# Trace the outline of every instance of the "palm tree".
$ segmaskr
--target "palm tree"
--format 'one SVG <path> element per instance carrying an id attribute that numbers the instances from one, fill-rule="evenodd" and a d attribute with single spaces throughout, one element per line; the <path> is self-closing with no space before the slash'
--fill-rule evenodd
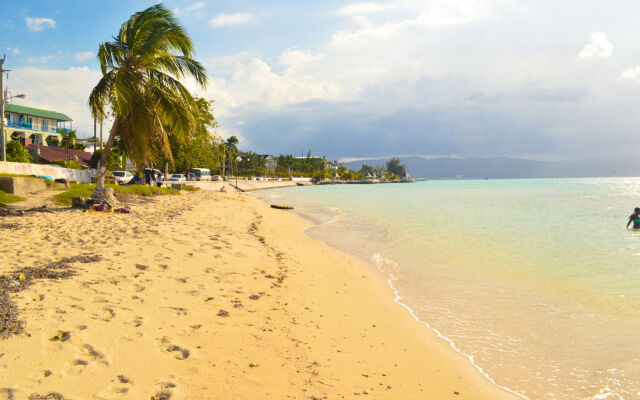
<path id="1" fill-rule="evenodd" d="M 107 159 L 115 139 L 119 137 L 129 158 L 139 167 L 153 161 L 158 149 L 172 162 L 167 131 L 171 132 L 176 138 L 185 138 L 195 128 L 197 108 L 195 100 L 178 79 L 192 78 L 203 88 L 208 81 L 206 69 L 193 59 L 193 44 L 183 27 L 179 25 L 172 13 L 160 3 L 134 14 L 122 26 L 112 41 L 103 43 L 99 46 L 98 57 L 101 65 L 102 77 L 90 94 L 89 105 L 93 116 L 102 121 L 110 115 L 114 120 L 103 152 L 97 177 L 96 191 L 92 197 L 98 200 L 114 200 L 107 193 L 104 187 Z"/>
<path id="2" fill-rule="evenodd" d="M 225 143 L 225 148 L 227 153 L 229 157 L 229 162 L 231 168 L 233 162 L 237 156 L 239 151 L 238 150 L 237 145 L 239 141 L 236 136 L 230 136 Z"/>
<path id="3" fill-rule="evenodd" d="M 226 144 L 227 149 L 228 149 L 231 154 L 236 155 L 238 152 L 237 145 L 239 142 L 236 136 L 232 136 L 227 139 Z"/>

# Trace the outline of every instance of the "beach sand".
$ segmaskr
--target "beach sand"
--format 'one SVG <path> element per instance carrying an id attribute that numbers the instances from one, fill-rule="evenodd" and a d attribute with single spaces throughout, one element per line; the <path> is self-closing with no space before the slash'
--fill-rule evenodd
<path id="1" fill-rule="evenodd" d="M 65 279 L 35 279 L 25 290 L 9 294 L 24 322 L 24 332 L 0 340 L 0 399 L 20 399 L 57 393 L 67 399 L 288 399 L 378 398 L 383 399 L 506 399 L 516 398 L 491 384 L 463 357 L 393 302 L 393 294 L 382 276 L 372 267 L 304 236 L 302 232 L 307 223 L 289 212 L 272 209 L 260 201 L 243 194 L 202 191 L 175 196 L 161 196 L 132 203 L 133 215 L 92 215 L 73 210 L 0 218 L 0 275 L 26 267 L 41 268 L 66 257 L 99 254 L 100 261 L 89 258 L 67 261 L 75 275 Z"/>

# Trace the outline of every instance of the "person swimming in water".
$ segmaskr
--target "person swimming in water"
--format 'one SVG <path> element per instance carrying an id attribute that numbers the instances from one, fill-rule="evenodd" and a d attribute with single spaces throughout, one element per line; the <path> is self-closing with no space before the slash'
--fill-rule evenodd
<path id="1" fill-rule="evenodd" d="M 633 223 L 633 225 L 632 229 L 640 229 L 640 208 L 636 207 L 633 214 L 629 217 L 629 220 L 627 224 L 627 228 L 628 230 L 630 224 Z"/>

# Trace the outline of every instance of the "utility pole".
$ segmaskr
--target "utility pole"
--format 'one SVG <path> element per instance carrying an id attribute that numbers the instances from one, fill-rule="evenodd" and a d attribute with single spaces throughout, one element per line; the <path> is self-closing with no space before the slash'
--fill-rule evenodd
<path id="1" fill-rule="evenodd" d="M 3 53 L 3 57 L 0 60 L 0 123 L 1 155 L 1 161 L 6 162 L 6 140 L 4 127 L 5 109 L 5 96 L 3 82 L 4 73 L 5 71 L 3 67 L 6 57 Z"/>
<path id="2" fill-rule="evenodd" d="M 100 128 L 100 149 L 103 150 L 103 122 L 101 119 Z"/>

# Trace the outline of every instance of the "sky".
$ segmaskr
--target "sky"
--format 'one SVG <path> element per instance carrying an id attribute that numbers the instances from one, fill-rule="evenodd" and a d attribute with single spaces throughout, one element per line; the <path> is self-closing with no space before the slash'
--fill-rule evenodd
<path id="1" fill-rule="evenodd" d="M 204 64 L 211 78 L 206 90 L 192 88 L 196 94 L 215 100 L 216 134 L 224 138 L 235 134 L 240 140 L 240 148 L 260 153 L 324 155 L 330 159 L 344 159 L 406 155 L 476 157 L 504 156 L 548 160 L 636 157 L 638 148 L 640 119 L 640 28 L 636 16 L 640 14 L 640 2 L 629 0 L 606 2 L 590 0 L 406 0 L 338 1 L 177 0 L 165 2 L 194 40 L 197 60 Z M 12 99 L 13 103 L 59 111 L 71 116 L 80 137 L 93 136 L 93 121 L 87 106 L 88 93 L 101 77 L 96 56 L 98 45 L 111 39 L 130 15 L 156 3 L 139 0 L 100 2 L 94 0 L 26 1 L 5 3 L 0 20 L 0 54 L 5 52 L 9 95 L 26 94 L 27 99 Z"/>

